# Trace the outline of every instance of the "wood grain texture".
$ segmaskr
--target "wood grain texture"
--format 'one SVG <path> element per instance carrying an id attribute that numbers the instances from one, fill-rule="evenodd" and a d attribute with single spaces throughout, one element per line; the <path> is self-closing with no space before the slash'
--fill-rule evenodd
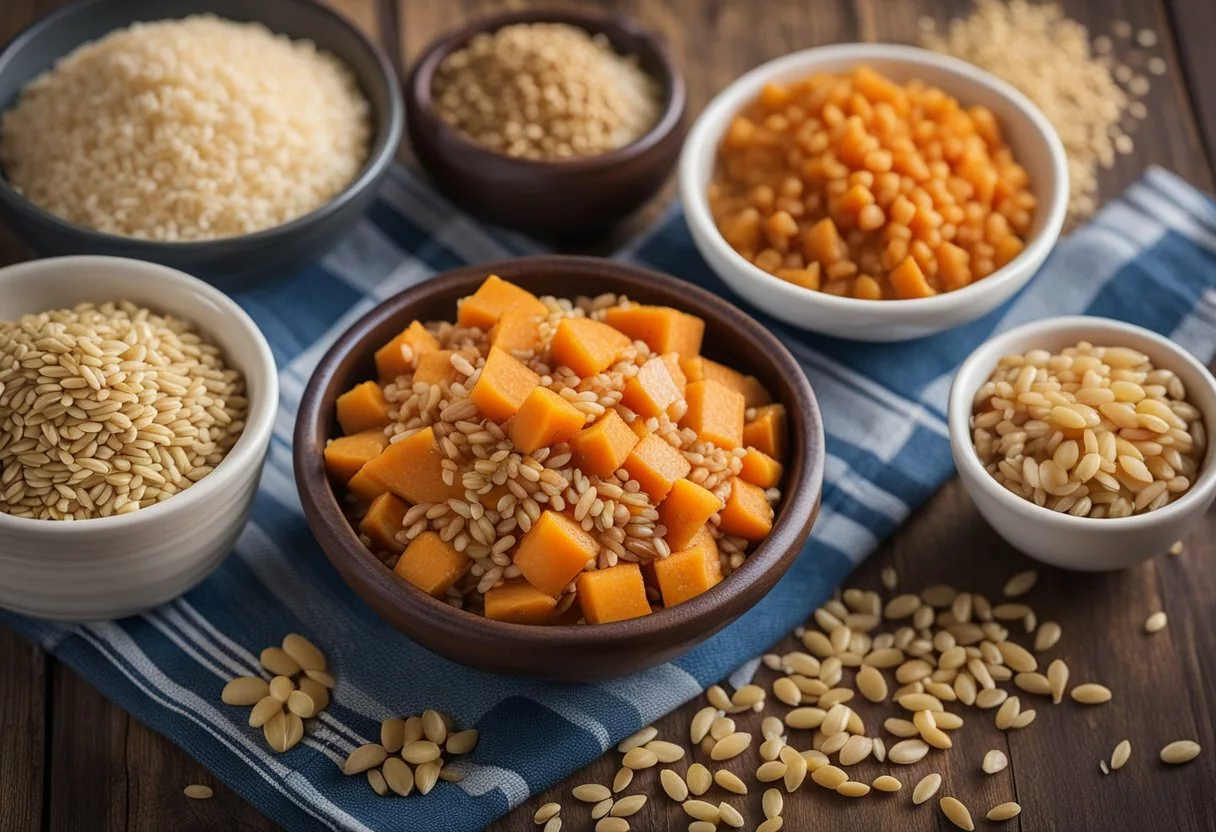
<path id="1" fill-rule="evenodd" d="M 42 823 L 47 716 L 45 712 L 48 688 L 47 671 L 48 660 L 39 648 L 25 642 L 9 629 L 0 626 L 0 830 L 38 829 Z"/>
<path id="2" fill-rule="evenodd" d="M 1208 163 L 1216 170 L 1216 83 L 1216 52 L 1213 48 L 1213 36 L 1216 31 L 1216 3 L 1185 0 L 1166 0 L 1165 9 L 1172 25 L 1171 32 L 1175 36 L 1179 58 L 1178 69 L 1184 76 Z"/>
<path id="3" fill-rule="evenodd" d="M 1046 570 L 1030 600 L 1043 620 L 1051 617 L 1062 624 L 1065 636 L 1051 654 L 1071 663 L 1074 681 L 1099 680 L 1115 689 L 1114 702 L 1094 708 L 1033 702 L 1039 717 L 1028 729 L 1005 736 L 992 725 L 992 713 L 958 708 L 968 721 L 949 753 L 936 752 L 914 767 L 889 767 L 906 783 L 903 792 L 850 801 L 809 784 L 786 800 L 785 829 L 951 830 L 935 803 L 912 809 L 910 786 L 931 769 L 944 774 L 943 790 L 967 802 L 980 828 L 998 828 L 979 819 L 994 804 L 1016 798 L 1025 808 L 1019 819 L 1003 828 L 1031 831 L 1099 828 L 1199 832 L 1216 828 L 1210 784 L 1216 781 L 1216 675 L 1211 660 L 1216 654 L 1216 571 L 1204 566 L 1216 543 L 1215 512 L 1191 537 L 1181 558 L 1164 556 L 1125 573 L 1093 576 Z M 169 741 L 134 721 L 71 672 L 0 626 L 0 830 L 267 830 L 277 828 Z M 767 0 L 761 14 L 746 0 L 615 0 L 599 3 L 559 0 L 555 5 L 622 12 L 664 33 L 687 73 L 690 115 L 742 71 L 793 49 L 853 39 L 915 41 L 918 17 L 928 14 L 940 23 L 967 10 L 967 0 Z M 1210 45 L 1216 14 L 1210 0 L 1064 0 L 1068 13 L 1102 34 L 1116 18 L 1156 30 L 1170 73 L 1150 78 L 1149 117 L 1135 134 L 1136 150 L 1101 175 L 1101 197 L 1108 200 L 1152 162 L 1171 168 L 1198 186 L 1212 189 L 1216 143 L 1216 60 Z M 1030 563 L 1009 549 L 981 520 L 957 481 L 952 481 L 847 583 L 877 589 L 880 568 L 891 563 L 901 574 L 901 590 L 944 580 L 996 597 L 1006 576 Z M 504 4 L 487 0 L 331 0 L 334 5 L 401 55 L 403 67 L 435 36 L 476 14 L 502 9 Z M 491 825 L 492 832 L 529 832 L 534 809 L 549 799 L 563 803 L 564 832 L 592 830 L 588 809 L 568 796 L 574 783 L 611 781 L 620 755 L 610 754 Z M 659 790 L 654 770 L 640 774 L 627 792 L 648 794 L 647 806 L 631 820 L 634 830 L 685 830 L 689 819 Z M 0 43 L 34 19 L 64 0 L 1 0 Z M 1161 745 L 1178 738 L 1197 739 L 1205 752 L 1185 768 L 1169 770 L 1156 759 Z M 606 252 L 654 216 L 672 190 L 670 183 L 663 197 L 631 222 L 578 250 Z M 689 718 L 704 702 L 697 700 L 656 723 L 663 736 L 686 741 Z M 730 801 L 756 826 L 762 787 L 740 798 L 714 787 L 705 799 Z M 1126 770 L 1104 777 L 1096 766 L 1125 737 L 1134 748 Z M 987 778 L 978 763 L 989 747 L 1007 752 L 1011 769 Z M 0 265 L 29 256 L 23 247 L 0 228 Z M 1142 633 L 1143 618 L 1158 608 L 1169 612 L 1170 626 L 1153 637 Z M 210 801 L 190 802 L 180 792 L 188 783 L 206 783 L 216 790 Z M 756 769 L 755 748 L 728 766 L 742 775 Z M 873 730 L 888 713 L 869 703 L 858 707 Z M 855 770 L 866 781 L 887 769 L 870 760 Z M 740 725 L 759 736 L 759 717 L 740 720 Z M 809 746 L 809 732 L 795 732 L 794 744 Z M 510 1 L 510 8 L 556 3 Z M 759 678 L 767 687 L 774 675 L 763 669 Z M 765 713 L 784 713 L 774 699 Z M 1125 41 L 1119 54 L 1135 60 Z M 683 772 L 690 757 L 672 766 Z"/>

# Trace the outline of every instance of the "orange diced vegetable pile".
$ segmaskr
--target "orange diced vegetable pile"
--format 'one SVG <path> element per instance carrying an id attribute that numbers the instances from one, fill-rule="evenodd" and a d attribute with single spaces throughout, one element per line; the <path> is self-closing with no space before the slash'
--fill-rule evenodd
<path id="1" fill-rule="evenodd" d="M 758 267 L 802 288 L 869 300 L 921 298 L 960 289 L 991 274 L 1022 252 L 1037 206 L 1025 170 L 1015 159 L 992 112 L 981 106 L 966 106 L 940 89 L 915 80 L 899 85 L 864 65 L 845 75 L 816 74 L 789 84 L 770 84 L 732 120 L 721 142 L 708 200 L 717 226 L 728 244 Z"/>
<path id="2" fill-rule="evenodd" d="M 412 322 L 375 352 L 376 380 L 363 381 L 338 398 L 335 410 L 341 431 L 325 448 L 325 468 L 334 483 L 345 490 L 350 518 L 364 544 L 403 581 L 450 604 L 498 621 L 530 625 L 598 624 L 631 619 L 695 598 L 729 576 L 768 533 L 774 520 L 788 445 L 787 413 L 759 379 L 701 355 L 705 322 L 675 308 L 635 304 L 617 295 L 571 301 L 539 297 L 493 274 L 458 306 L 455 322 Z"/>

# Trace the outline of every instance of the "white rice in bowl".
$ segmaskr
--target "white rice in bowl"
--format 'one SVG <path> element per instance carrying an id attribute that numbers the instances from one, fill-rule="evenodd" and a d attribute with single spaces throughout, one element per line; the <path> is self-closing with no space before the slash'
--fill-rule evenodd
<path id="1" fill-rule="evenodd" d="M 24 88 L 16 105 L 0 116 L 0 166 L 12 187 L 36 205 L 68 221 L 106 233 L 160 241 L 196 241 L 243 235 L 284 224 L 325 204 L 357 177 L 369 154 L 370 108 L 350 70 L 331 54 L 318 50 L 313 43 L 276 35 L 259 24 L 239 23 L 207 15 L 133 25 L 78 48 Z"/>

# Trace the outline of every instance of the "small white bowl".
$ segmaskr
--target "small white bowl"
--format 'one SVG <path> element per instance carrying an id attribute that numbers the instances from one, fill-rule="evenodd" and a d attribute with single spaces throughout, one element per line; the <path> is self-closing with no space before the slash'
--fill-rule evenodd
<path id="1" fill-rule="evenodd" d="M 1012 86 L 966 62 L 913 47 L 885 44 L 855 43 L 821 47 L 793 53 L 750 70 L 715 97 L 698 118 L 686 141 L 679 167 L 679 189 L 689 227 L 698 250 L 721 279 L 752 304 L 794 327 L 855 340 L 882 342 L 920 338 L 972 321 L 999 306 L 1029 281 L 1056 242 L 1065 217 L 1069 188 L 1066 155 L 1056 132 L 1040 111 Z M 733 117 L 771 82 L 790 82 L 817 72 L 846 72 L 863 63 L 899 82 L 918 78 L 958 98 L 965 105 L 984 105 L 996 115 L 1016 159 L 1024 166 L 1038 204 L 1026 247 L 1016 258 L 987 277 L 961 289 L 924 299 L 874 301 L 835 296 L 799 287 L 761 270 L 733 250 L 718 230 L 709 210 L 706 192 L 711 181 L 720 142 Z"/>
<path id="2" fill-rule="evenodd" d="M 81 302 L 127 300 L 189 321 L 225 352 L 225 360 L 244 374 L 250 406 L 245 429 L 228 455 L 207 477 L 166 501 L 131 514 L 79 521 L 32 520 L 0 513 L 0 607 L 41 618 L 78 621 L 117 618 L 138 613 L 185 592 L 206 577 L 230 551 L 251 510 L 271 434 L 279 397 L 277 373 L 271 349 L 253 320 L 224 293 L 178 270 L 141 261 L 101 256 L 77 256 L 34 261 L 0 269 L 0 320 L 11 320 L 26 313 L 69 307 Z"/>
<path id="3" fill-rule="evenodd" d="M 1158 510 L 1122 518 L 1086 518 L 1053 511 L 1006 491 L 983 466 L 974 448 L 970 426 L 975 391 L 988 379 L 1001 356 L 1040 347 L 1054 352 L 1084 340 L 1099 346 L 1127 346 L 1147 354 L 1155 366 L 1175 372 L 1185 385 L 1189 402 L 1201 412 L 1209 438 L 1216 423 L 1216 380 L 1194 357 L 1164 337 L 1137 326 L 1103 318 L 1068 315 L 1027 324 L 993 337 L 976 349 L 958 369 L 949 394 L 948 423 L 953 458 L 963 483 L 981 514 L 1010 545 L 1041 561 L 1068 569 L 1093 571 L 1125 568 L 1164 552 L 1204 516 L 1216 496 L 1216 443 L 1209 441 L 1197 479 L 1182 497 Z"/>

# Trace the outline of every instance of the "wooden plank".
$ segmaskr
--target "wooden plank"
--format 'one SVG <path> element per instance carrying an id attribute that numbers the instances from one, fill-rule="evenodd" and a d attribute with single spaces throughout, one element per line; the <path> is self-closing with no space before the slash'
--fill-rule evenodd
<path id="1" fill-rule="evenodd" d="M 1178 59 L 1177 69 L 1182 72 L 1187 82 L 1191 100 L 1209 165 L 1216 169 L 1216 96 L 1213 89 L 1213 82 L 1216 78 L 1216 51 L 1212 47 L 1212 37 L 1216 30 L 1216 4 L 1205 0 L 1166 0 L 1165 5 L 1171 25 L 1171 35 L 1176 44 Z"/>
<path id="2" fill-rule="evenodd" d="M 25 641 L 8 627 L 0 625 L 0 829 L 38 829 L 42 824 L 44 767 L 46 762 L 46 716 L 45 709 L 47 697 L 46 660 L 41 650 Z"/>
<path id="3" fill-rule="evenodd" d="M 91 829 L 100 832 L 124 832 L 127 826 L 130 781 L 127 772 L 128 757 L 126 739 L 130 718 L 64 665 L 55 663 L 52 678 L 53 701 L 50 711 L 51 735 L 49 768 L 46 783 L 48 794 L 46 828 L 51 832 Z"/>

